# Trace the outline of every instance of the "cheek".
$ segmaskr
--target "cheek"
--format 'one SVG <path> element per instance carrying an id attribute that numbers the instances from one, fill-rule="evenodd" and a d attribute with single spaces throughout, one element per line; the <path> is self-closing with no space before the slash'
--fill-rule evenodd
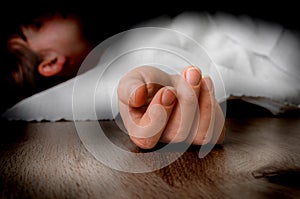
<path id="1" fill-rule="evenodd" d="M 90 51 L 92 50 L 92 46 L 89 43 L 89 42 L 79 35 L 70 35 L 70 37 L 66 38 L 65 43 L 64 41 L 64 46 L 61 47 L 64 52 L 63 53 L 68 57 L 69 61 L 70 67 L 79 67 L 82 62 Z"/>
<path id="2" fill-rule="evenodd" d="M 70 57 L 74 59 L 82 59 L 83 56 L 87 56 L 86 55 L 90 50 L 90 46 L 86 41 L 81 38 L 75 37 L 73 39 L 69 38 L 69 40 L 65 40 L 64 44 L 65 45 L 61 47 L 63 48 L 65 54 Z"/>
<path id="3" fill-rule="evenodd" d="M 56 38 L 52 38 L 57 40 L 57 45 L 61 48 L 66 50 L 64 51 L 73 52 L 79 52 L 85 50 L 86 46 L 87 48 L 88 42 L 86 38 L 85 38 L 80 30 L 76 28 L 71 28 L 67 29 L 62 29 L 55 34 Z"/>

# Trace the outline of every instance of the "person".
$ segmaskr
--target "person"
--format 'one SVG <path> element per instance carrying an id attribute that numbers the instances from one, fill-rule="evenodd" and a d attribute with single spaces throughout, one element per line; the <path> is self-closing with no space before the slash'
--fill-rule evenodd
<path id="1" fill-rule="evenodd" d="M 300 71 L 298 66 L 299 38 L 293 32 L 276 25 L 257 22 L 245 17 L 240 20 L 224 15 L 203 17 L 192 15 L 180 15 L 172 21 L 162 21 L 158 26 L 170 28 L 184 33 L 192 38 L 196 38 L 209 52 L 222 74 L 228 97 L 237 97 L 266 108 L 275 114 L 300 107 L 299 78 Z M 204 144 L 208 142 L 221 143 L 225 136 L 224 115 L 215 97 L 211 79 L 202 76 L 200 68 L 188 67 L 182 71 L 181 78 L 155 70 L 151 67 L 140 67 L 131 71 L 122 78 L 118 91 L 120 113 L 133 141 L 142 148 L 152 148 L 158 141 L 171 142 L 189 141 L 195 144 Z M 93 17 L 88 16 L 84 21 L 86 12 L 78 17 L 77 13 L 82 7 L 73 8 L 68 5 L 60 7 L 61 2 L 54 3 L 54 9 L 51 2 L 44 9 L 37 9 L 37 13 L 26 10 L 26 14 L 16 15 L 17 19 L 14 23 L 9 22 L 6 29 L 1 34 L 1 61 L 2 91 L 14 97 L 1 99 L 11 105 L 21 99 L 65 81 L 75 76 L 77 71 L 85 57 L 96 45 L 100 43 L 104 32 L 109 35 L 109 28 L 102 24 L 99 28 L 95 28 Z M 189 140 L 191 123 L 195 118 L 199 120 L 194 140 Z M 190 107 L 184 105 L 190 103 L 194 104 L 195 98 L 197 98 L 201 116 L 197 117 Z M 186 49 L 191 48 L 181 40 L 167 41 L 172 45 Z M 186 83 L 190 85 L 194 99 L 190 100 L 184 89 Z M 157 82 L 157 78 L 169 82 L 166 86 L 154 86 L 149 82 Z M 218 121 L 212 131 L 208 128 L 212 120 Z M 155 136 L 151 136 L 151 129 L 156 129 Z M 161 43 L 167 38 L 162 36 L 154 39 L 162 39 Z M 115 25 L 110 18 L 106 23 Z M 93 22 L 86 27 L 86 21 Z M 166 114 L 163 118 L 156 115 Z M 193 73 L 192 80 L 188 74 Z M 138 133 L 145 133 L 142 137 Z M 114 29 L 117 33 L 121 30 Z"/>
<path id="2" fill-rule="evenodd" d="M 224 140 L 225 133 L 224 122 L 224 114 L 214 96 L 213 83 L 209 77 L 203 77 L 199 68 L 191 66 L 184 69 L 181 75 L 191 87 L 194 93 L 196 101 L 188 95 L 184 95 L 187 91 L 180 87 L 181 82 L 177 75 L 170 75 L 152 67 L 142 67 L 132 71 L 122 78 L 118 92 L 120 105 L 120 112 L 133 142 L 142 148 L 152 148 L 159 142 L 181 142 L 186 141 L 191 137 L 189 132 L 191 128 L 189 121 L 193 121 L 195 114 L 185 114 L 189 117 L 183 117 L 185 109 L 189 109 L 191 102 L 199 106 L 201 117 L 197 118 L 198 128 L 190 142 L 199 145 L 211 142 L 220 143 Z M 85 29 L 83 21 L 73 9 L 51 9 L 47 7 L 46 11 L 25 15 L 27 19 L 17 20 L 11 24 L 1 38 L 5 45 L 1 46 L 1 74 L 4 87 L 10 97 L 5 107 L 9 107 L 15 103 L 33 94 L 44 90 L 76 76 L 80 65 L 88 54 L 99 41 L 95 37 L 95 33 L 91 36 Z M 139 128 L 146 127 L 151 130 L 159 125 L 159 117 L 162 112 L 155 108 L 159 103 L 166 113 L 166 119 L 162 129 L 159 129 L 153 136 L 140 137 L 137 133 L 142 133 Z M 171 83 L 167 86 L 150 86 L 146 83 L 142 87 L 136 88 L 134 93 L 130 93 L 136 81 L 143 82 L 147 79 L 151 81 L 158 78 L 169 79 Z M 209 131 L 210 120 L 215 119 L 219 121 L 218 126 L 213 131 Z M 179 100 L 185 102 L 185 105 L 179 104 Z M 127 115 L 129 108 L 131 114 Z"/>

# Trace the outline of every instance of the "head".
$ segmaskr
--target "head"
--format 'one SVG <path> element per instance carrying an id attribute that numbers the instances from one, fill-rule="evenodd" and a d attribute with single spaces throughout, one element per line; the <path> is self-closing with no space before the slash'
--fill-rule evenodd
<path id="1" fill-rule="evenodd" d="M 22 35 L 13 37 L 9 40 L 9 44 L 18 43 L 29 49 L 36 54 L 41 59 L 36 68 L 38 73 L 45 78 L 54 76 L 67 78 L 72 77 L 76 74 L 80 65 L 86 56 L 91 51 L 92 46 L 83 33 L 82 28 L 81 21 L 75 16 L 70 15 L 64 16 L 58 13 L 40 17 L 34 20 L 32 24 L 25 25 L 21 25 L 20 30 L 21 28 Z"/>
<path id="2" fill-rule="evenodd" d="M 1 38 L 1 43 L 4 39 L 4 46 L 1 47 L 1 78 L 5 80 L 5 84 L 14 99 L 8 101 L 17 101 L 34 93 L 45 89 L 75 76 L 82 62 L 94 46 L 88 39 L 83 30 L 83 26 L 81 18 L 73 13 L 54 11 L 56 12 L 46 12 L 21 22 L 15 23 L 15 27 L 11 28 L 9 32 Z"/>
<path id="3" fill-rule="evenodd" d="M 90 51 L 103 40 L 130 27 L 130 23 L 126 23 L 126 19 L 133 19 L 132 17 L 126 18 L 127 10 L 123 13 L 111 13 L 111 10 L 115 8 L 115 4 L 111 5 L 110 7 L 106 6 L 106 10 L 100 10 L 96 1 L 83 1 L 53 0 L 35 1 L 28 0 L 24 1 L 5 1 L 5 5 L 0 7 L 0 24 L 2 28 L 0 32 L 0 91 L 6 93 L 7 97 L 0 100 L 5 100 L 5 107 L 12 105 L 16 102 L 35 93 L 46 89 L 71 78 L 75 76 L 82 62 Z M 110 17 L 117 14 L 123 17 Z"/>

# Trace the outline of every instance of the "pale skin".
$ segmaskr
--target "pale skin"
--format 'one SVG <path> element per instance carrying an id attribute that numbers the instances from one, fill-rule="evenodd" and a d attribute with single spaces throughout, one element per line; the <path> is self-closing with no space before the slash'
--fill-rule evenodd
<path id="1" fill-rule="evenodd" d="M 183 141 L 191 143 L 195 145 L 201 145 L 209 143 L 215 144 L 219 144 L 223 142 L 225 135 L 224 123 L 225 119 L 221 108 L 214 95 L 213 83 L 210 77 L 202 77 L 201 71 L 196 67 L 191 66 L 187 67 L 182 71 L 181 76 L 175 75 L 170 75 L 156 68 L 146 66 L 135 69 L 124 75 L 120 82 L 118 89 L 119 103 L 119 110 L 126 128 L 132 140 L 137 146 L 147 149 L 153 148 L 159 141 L 169 143 L 183 142 Z M 154 111 L 150 109 L 159 104 L 167 114 L 163 114 L 160 109 L 154 108 Z M 191 122 L 196 118 L 196 126 L 192 126 Z M 157 84 L 157 82 L 164 84 L 164 86 Z M 162 122 L 162 117 L 167 117 Z M 195 109 L 199 109 L 198 113 Z"/>
<path id="2" fill-rule="evenodd" d="M 214 88 L 212 80 L 208 77 L 203 77 L 199 68 L 190 66 L 185 68 L 180 75 L 170 75 L 156 68 L 149 66 L 144 66 L 135 69 L 124 75 L 120 82 L 118 89 L 119 105 L 120 114 L 132 140 L 136 145 L 142 148 L 147 149 L 153 148 L 158 142 L 189 142 L 196 145 L 201 145 L 209 143 L 221 143 L 224 139 L 225 135 L 224 120 L 224 115 L 214 95 Z M 50 18 L 43 18 L 39 19 L 42 23 L 41 27 L 29 26 L 21 28 L 26 40 L 19 37 L 13 37 L 10 43 L 19 42 L 26 46 L 36 53 L 43 55 L 43 59 L 38 68 L 38 72 L 43 76 L 48 77 L 53 76 L 70 77 L 75 76 L 81 64 L 85 57 L 92 49 L 90 44 L 81 31 L 81 24 L 73 17 L 64 18 L 59 15 L 55 15 Z M 197 125 L 192 127 L 193 120 Z"/>

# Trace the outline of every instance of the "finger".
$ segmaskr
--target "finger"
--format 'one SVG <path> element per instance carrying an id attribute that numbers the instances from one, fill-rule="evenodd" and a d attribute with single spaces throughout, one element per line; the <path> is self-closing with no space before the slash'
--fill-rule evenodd
<path id="1" fill-rule="evenodd" d="M 188 136 L 192 125 L 194 120 L 194 115 L 198 107 L 198 96 L 200 88 L 201 75 L 201 71 L 197 68 L 192 66 L 188 66 L 183 70 L 180 78 L 175 79 L 175 83 L 176 87 L 178 102 L 174 109 L 167 125 L 161 139 L 162 142 L 181 142 L 185 140 Z"/>
<path id="2" fill-rule="evenodd" d="M 208 77 L 206 77 L 202 79 L 199 97 L 199 110 L 198 123 L 198 127 L 195 131 L 191 133 L 191 136 L 194 136 L 192 144 L 201 145 L 208 143 L 211 139 L 214 132 L 214 123 L 216 119 L 216 115 L 215 114 L 217 103 L 215 99 L 213 85 L 212 80 Z"/>
<path id="3" fill-rule="evenodd" d="M 160 89 L 153 98 L 146 111 L 141 117 L 136 116 L 136 111 L 134 108 L 130 107 L 119 101 L 119 105 L 120 113 L 126 128 L 132 141 L 138 146 L 142 148 L 148 149 L 153 147 L 156 145 L 162 134 L 170 116 L 175 103 L 176 103 L 176 93 L 174 87 L 165 87 Z"/>
<path id="4" fill-rule="evenodd" d="M 143 77 L 135 72 L 131 72 L 123 76 L 119 83 L 118 88 L 118 98 L 125 104 L 129 105 L 133 107 L 140 107 L 144 105 L 146 103 L 148 94 L 146 84 Z"/>
<path id="5" fill-rule="evenodd" d="M 118 87 L 118 96 L 119 100 L 128 105 L 134 107 L 140 107 L 148 103 L 160 88 L 164 86 L 171 85 L 171 81 L 168 74 L 156 68 L 148 66 L 141 66 L 143 67 L 138 67 L 130 71 L 123 76 L 120 81 Z"/>
<path id="6" fill-rule="evenodd" d="M 200 70 L 196 67 L 192 66 L 189 66 L 184 69 L 182 73 L 183 78 L 187 81 L 194 91 L 197 97 L 199 95 L 200 89 L 200 83 L 202 78 L 202 74 Z"/>

